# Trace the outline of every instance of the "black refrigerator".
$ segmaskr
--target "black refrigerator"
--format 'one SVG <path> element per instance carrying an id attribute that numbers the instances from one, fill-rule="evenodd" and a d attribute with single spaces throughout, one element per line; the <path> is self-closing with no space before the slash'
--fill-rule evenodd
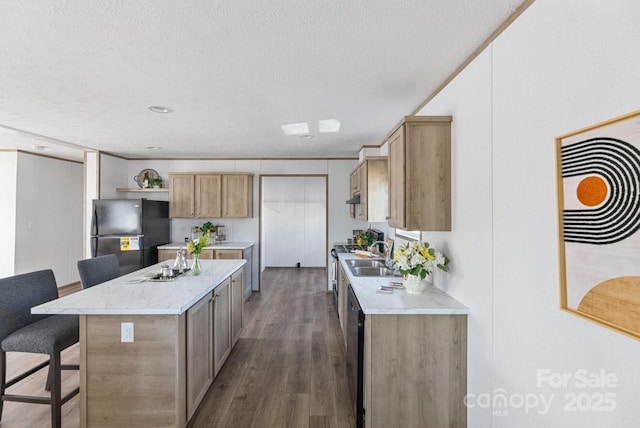
<path id="1" fill-rule="evenodd" d="M 92 257 L 110 254 L 115 254 L 119 261 L 121 276 L 158 262 L 158 252 L 157 247 L 170 242 L 170 230 L 169 207 L 168 202 L 143 199 L 101 199 L 93 201 L 93 209 L 91 233 L 91 251 Z"/>

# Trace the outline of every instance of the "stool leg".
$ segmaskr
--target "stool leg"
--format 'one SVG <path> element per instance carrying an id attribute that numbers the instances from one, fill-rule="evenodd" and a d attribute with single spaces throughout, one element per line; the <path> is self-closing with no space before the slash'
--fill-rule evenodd
<path id="1" fill-rule="evenodd" d="M 2 419 L 3 406 L 4 400 L 2 400 L 3 395 L 4 397 L 6 386 L 5 388 L 6 380 L 6 354 L 4 351 L 0 351 L 0 422 Z"/>
<path id="2" fill-rule="evenodd" d="M 50 378 L 51 406 L 51 424 L 52 428 L 61 428 L 61 369 L 60 352 L 50 355 L 50 371 L 52 375 Z"/>
<path id="3" fill-rule="evenodd" d="M 51 378 L 53 374 L 52 366 L 50 364 L 48 368 L 47 380 L 45 386 L 45 391 L 50 391 L 51 379 Z"/>

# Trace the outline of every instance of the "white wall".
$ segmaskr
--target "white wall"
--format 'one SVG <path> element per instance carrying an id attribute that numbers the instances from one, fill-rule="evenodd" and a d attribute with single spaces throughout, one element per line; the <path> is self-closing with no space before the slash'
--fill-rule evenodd
<path id="1" fill-rule="evenodd" d="M 76 264 L 82 256 L 83 220 L 83 164 L 19 152 L 18 158 L 16 196 L 16 219 L 15 274 L 50 268 L 54 273 L 59 286 L 79 281 Z"/>
<path id="2" fill-rule="evenodd" d="M 17 151 L 0 151 L 0 195 L 2 195 L 2 203 L 0 203 L 0 247 L 2 256 L 0 260 L 0 278 L 11 276 L 15 274 L 16 218 L 17 167 Z"/>
<path id="3" fill-rule="evenodd" d="M 139 188 L 138 184 L 131 178 L 134 176 L 128 177 L 128 161 L 121 158 L 102 153 L 99 153 L 99 178 L 100 183 L 99 192 L 99 199 L 125 199 L 129 198 L 133 199 L 141 197 L 139 193 L 125 193 L 116 191 L 117 188 Z"/>
<path id="4" fill-rule="evenodd" d="M 637 405 L 637 381 L 640 377 L 638 341 L 559 310 L 559 290 L 555 136 L 638 109 L 640 57 L 640 4 L 632 0 L 564 2 L 538 0 L 419 114 L 453 116 L 453 204 L 452 233 L 424 233 L 424 237 L 451 256 L 451 274 L 438 274 L 433 281 L 470 307 L 469 325 L 468 378 L 473 407 L 469 409 L 469 427 L 636 427 L 640 418 L 640 409 Z M 581 368 L 594 375 L 601 370 L 616 375 L 615 387 L 581 387 L 576 378 Z M 538 382 L 540 373 L 566 374 L 570 377 L 566 385 L 551 385 L 546 381 Z M 503 396 L 512 401 L 507 405 L 490 408 L 477 400 L 482 393 L 491 398 Z M 604 411 L 596 411 L 593 406 L 607 393 L 610 401 L 601 403 Z M 579 399 L 584 411 L 570 411 L 573 398 Z M 531 409 L 519 403 L 520 398 L 529 398 Z"/>
<path id="5" fill-rule="evenodd" d="M 326 196 L 326 177 L 275 176 L 262 178 L 261 206 L 262 224 L 262 267 L 295 267 L 299 262 L 301 267 L 326 267 L 326 209 L 327 205 Z"/>

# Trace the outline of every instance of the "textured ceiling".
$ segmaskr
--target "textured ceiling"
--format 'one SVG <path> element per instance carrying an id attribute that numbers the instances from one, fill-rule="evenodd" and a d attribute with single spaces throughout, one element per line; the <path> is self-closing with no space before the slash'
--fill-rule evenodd
<path id="1" fill-rule="evenodd" d="M 290 0 L 255 1 L 155 0 L 73 0 L 44 2 L 40 0 L 9 0 L 0 2 L 0 148 L 32 149 L 33 145 L 48 146 L 42 153 L 80 159 L 84 148 L 106 151 L 126 157 L 355 157 L 362 145 L 379 145 L 403 116 L 410 114 L 521 5 L 522 0 L 354 0 L 346 1 Z M 279 125 L 309 121 L 311 140 L 285 135 Z M 342 123 L 340 133 L 318 133 L 317 120 L 338 119 Z M 151 113 L 147 107 L 155 104 L 173 109 L 171 114 Z M 161 150 L 149 151 L 146 146 L 160 146 Z"/>

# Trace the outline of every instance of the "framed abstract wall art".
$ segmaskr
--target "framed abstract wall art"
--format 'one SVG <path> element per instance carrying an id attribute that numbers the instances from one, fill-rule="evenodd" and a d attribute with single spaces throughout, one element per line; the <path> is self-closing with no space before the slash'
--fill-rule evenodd
<path id="1" fill-rule="evenodd" d="M 577 315 L 636 338 L 640 340 L 640 110 L 635 112 L 556 137 L 559 217 L 560 288 L 561 308 Z"/>

